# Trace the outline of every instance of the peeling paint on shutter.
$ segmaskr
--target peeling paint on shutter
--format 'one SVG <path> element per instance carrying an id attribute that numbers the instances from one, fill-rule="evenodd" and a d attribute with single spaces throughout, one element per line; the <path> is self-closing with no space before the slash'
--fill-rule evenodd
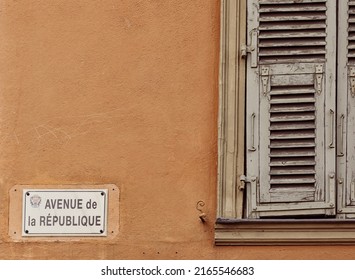
<path id="1" fill-rule="evenodd" d="M 317 62 L 321 61 L 325 61 L 326 16 L 326 0 L 321 1 L 260 1 L 259 5 L 259 64 L 278 63 Z"/>
<path id="2" fill-rule="evenodd" d="M 335 169 L 335 80 L 335 25 L 336 1 L 316 0 L 295 1 L 291 0 L 248 0 L 248 32 L 257 30 L 258 38 L 257 42 L 258 68 L 248 67 L 247 80 L 247 147 L 255 146 L 255 150 L 247 149 L 247 177 L 257 177 L 256 189 L 249 188 L 247 212 L 248 217 L 315 215 L 334 215 L 335 195 L 334 175 Z M 250 118 L 254 113 L 255 119 Z M 255 143 L 251 143 L 252 138 Z"/>

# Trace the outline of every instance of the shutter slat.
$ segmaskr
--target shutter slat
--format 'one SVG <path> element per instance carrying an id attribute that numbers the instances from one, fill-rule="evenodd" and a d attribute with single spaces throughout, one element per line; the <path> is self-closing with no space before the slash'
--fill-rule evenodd
<path id="1" fill-rule="evenodd" d="M 294 168 L 301 166 L 315 166 L 316 162 L 313 160 L 293 160 L 277 159 L 277 158 L 270 162 L 270 166 L 273 167 L 296 167 Z"/>
<path id="2" fill-rule="evenodd" d="M 260 17 L 260 22 L 268 22 L 273 21 L 271 22 L 284 21 L 310 21 L 314 20 L 315 21 L 324 20 L 326 19 L 326 15 L 325 17 L 324 13 L 313 13 L 309 15 L 294 15 L 294 13 L 285 13 L 281 16 L 276 14 L 274 15 L 269 15 L 265 14 L 264 16 Z"/>
<path id="3" fill-rule="evenodd" d="M 289 95 L 296 94 L 310 94 L 315 93 L 315 89 L 313 88 L 303 88 L 297 87 L 299 88 L 285 88 L 273 89 L 270 93 L 271 97 L 273 95 L 281 95 L 285 94 Z"/>
<path id="4" fill-rule="evenodd" d="M 283 168 L 274 168 L 274 169 L 270 171 L 270 175 L 291 175 L 310 174 L 315 174 L 315 171 L 313 167 L 312 166 L 300 167 L 294 166 L 296 167 L 287 168 L 281 167 Z"/>
<path id="5" fill-rule="evenodd" d="M 262 4 L 286 4 L 297 3 L 293 0 L 291 1 L 289 0 L 260 0 L 258 1 Z M 324 3 L 327 1 L 325 0 L 302 0 L 302 3 Z"/>
<path id="6" fill-rule="evenodd" d="M 290 40 L 289 38 L 286 40 L 276 40 L 264 41 L 260 41 L 259 46 L 260 47 L 264 48 L 285 47 L 292 47 L 296 44 L 299 46 L 303 47 L 306 46 L 325 46 L 326 44 L 324 40 L 318 40 L 320 41 L 313 40 L 313 42 L 311 42 L 308 40 Z M 324 53 L 324 52 L 325 51 L 321 52 Z"/>
<path id="7" fill-rule="evenodd" d="M 290 184 L 313 184 L 315 183 L 315 179 L 311 178 L 284 178 L 280 179 L 271 179 L 271 184 L 283 184 L 281 185 Z"/>
<path id="8" fill-rule="evenodd" d="M 311 157 L 315 156 L 314 148 L 313 151 L 306 151 L 300 150 L 302 151 L 297 151 L 293 149 L 291 152 L 291 150 L 285 151 L 276 151 L 272 152 L 269 156 L 272 157 L 276 157 L 274 158 L 281 157 Z"/>
<path id="9" fill-rule="evenodd" d="M 275 57 L 277 58 L 271 56 L 269 57 L 264 57 L 262 60 L 261 64 L 280 63 L 280 64 L 285 63 L 294 63 L 300 60 L 303 62 L 314 63 L 321 62 L 325 61 L 324 55 L 317 55 L 319 56 L 314 55 L 310 58 L 306 56 L 300 56 L 294 57 L 296 56 Z"/>
<path id="10" fill-rule="evenodd" d="M 314 129 L 315 127 L 314 121 L 313 121 L 309 123 L 299 122 L 301 123 L 294 122 L 296 123 L 291 123 L 287 122 L 283 123 L 278 123 L 278 125 L 272 123 L 270 127 L 270 130 L 274 131 L 279 130 L 284 130 L 282 131 L 289 130 L 301 130 L 310 129 Z"/>
<path id="11" fill-rule="evenodd" d="M 315 120 L 315 116 L 313 114 L 309 115 L 294 115 L 286 114 L 288 115 L 284 115 L 272 117 L 270 119 L 271 122 L 282 122 L 299 121 L 306 121 Z"/>
<path id="12" fill-rule="evenodd" d="M 281 104 L 277 106 L 273 106 L 270 110 L 271 113 L 278 113 L 297 112 L 306 112 L 315 111 L 315 107 L 316 106 L 307 104 L 308 105 L 296 104 L 292 106 L 291 106 L 288 104 Z"/>
<path id="13" fill-rule="evenodd" d="M 312 141 L 307 142 L 302 139 L 304 141 L 295 142 L 295 139 L 291 140 L 285 141 L 273 141 L 269 146 L 269 148 L 277 149 L 290 148 L 296 148 L 311 147 L 315 147 L 315 143 Z"/>
<path id="14" fill-rule="evenodd" d="M 313 103 L 315 102 L 315 98 L 294 98 L 290 97 L 292 98 L 278 99 L 274 99 L 270 100 L 270 104 L 282 104 L 289 103 L 287 104 L 296 103 Z"/>
<path id="15" fill-rule="evenodd" d="M 280 131 L 278 132 L 273 132 L 273 134 L 269 136 L 271 140 L 276 139 L 291 139 L 289 140 L 296 139 L 313 139 L 315 138 L 315 134 L 313 131 L 307 132 L 297 132 L 297 134 L 288 132 L 286 133 L 285 131 L 281 132 Z"/>
<path id="16" fill-rule="evenodd" d="M 279 6 L 281 5 L 277 5 L 273 6 L 267 6 L 263 8 L 259 9 L 260 13 L 273 12 L 297 12 L 312 11 L 310 12 L 317 11 L 324 11 L 327 9 L 323 6 L 312 6 L 306 7 L 302 6 L 290 5 L 285 5 Z"/>
<path id="17" fill-rule="evenodd" d="M 325 38 L 326 34 L 322 32 L 310 32 L 304 31 L 300 32 L 294 31 L 281 31 L 277 30 L 275 31 L 269 31 L 262 33 L 261 34 L 260 32 L 259 39 L 267 39 L 286 38 L 288 39 L 293 38 L 310 38 L 321 37 Z M 311 40 L 310 43 L 312 42 Z"/>
<path id="18" fill-rule="evenodd" d="M 281 49 L 274 48 L 270 50 L 268 49 L 264 49 L 260 51 L 259 56 L 277 57 L 280 56 L 300 55 L 317 55 L 317 54 L 321 55 L 326 53 L 326 52 L 323 48 L 319 48 L 312 46 L 314 47 L 308 48 L 299 47 L 295 49 L 291 48 L 287 49 Z"/>

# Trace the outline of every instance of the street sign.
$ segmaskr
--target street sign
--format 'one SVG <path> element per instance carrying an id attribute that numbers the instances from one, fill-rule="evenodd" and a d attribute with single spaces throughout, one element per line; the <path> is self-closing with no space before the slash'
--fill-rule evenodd
<path id="1" fill-rule="evenodd" d="M 107 189 L 23 189 L 23 201 L 22 236 L 107 236 Z"/>

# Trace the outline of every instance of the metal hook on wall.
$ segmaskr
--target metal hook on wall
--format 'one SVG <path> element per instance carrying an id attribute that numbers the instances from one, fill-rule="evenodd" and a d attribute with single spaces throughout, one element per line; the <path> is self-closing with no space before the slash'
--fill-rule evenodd
<path id="1" fill-rule="evenodd" d="M 199 201 L 198 201 L 196 205 L 196 209 L 200 212 L 199 217 L 202 222 L 205 223 L 206 221 L 207 216 L 206 213 L 205 214 L 201 208 L 205 206 L 205 202 L 201 200 Z"/>

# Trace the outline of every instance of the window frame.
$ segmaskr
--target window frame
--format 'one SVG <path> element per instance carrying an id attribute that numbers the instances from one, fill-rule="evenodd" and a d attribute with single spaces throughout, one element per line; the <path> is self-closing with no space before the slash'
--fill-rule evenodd
<path id="1" fill-rule="evenodd" d="M 246 0 L 221 0 L 220 58 L 219 81 L 219 106 L 218 129 L 218 173 L 217 218 L 215 226 L 215 245 L 322 245 L 355 244 L 355 219 L 273 219 L 269 220 L 251 219 L 243 219 L 242 214 L 243 210 L 244 190 L 249 184 L 245 184 L 244 178 L 245 152 L 245 124 L 246 61 L 244 55 L 248 48 L 241 47 L 246 45 Z"/>

